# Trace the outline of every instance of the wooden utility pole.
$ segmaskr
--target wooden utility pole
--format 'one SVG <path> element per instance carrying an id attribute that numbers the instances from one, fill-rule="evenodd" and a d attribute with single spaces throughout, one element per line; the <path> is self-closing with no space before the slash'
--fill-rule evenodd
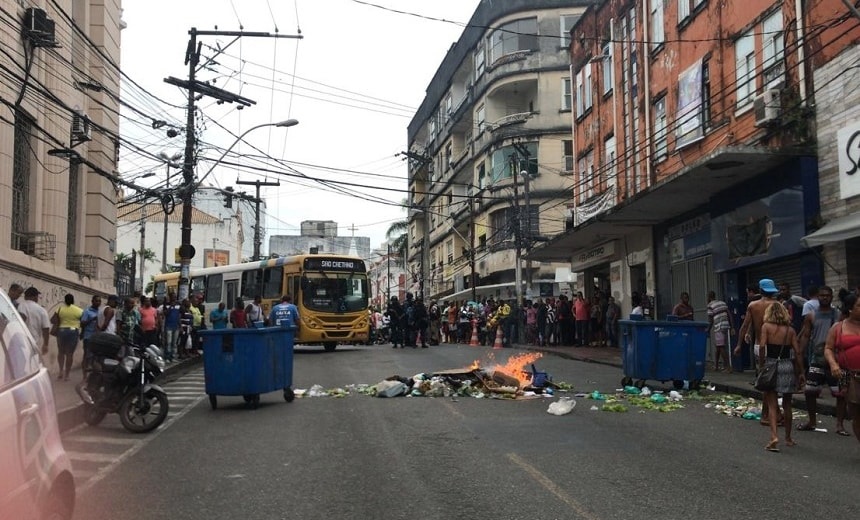
<path id="1" fill-rule="evenodd" d="M 260 190 L 262 186 L 280 186 L 279 181 L 272 182 L 255 180 L 257 181 L 242 181 L 237 179 L 235 184 L 246 185 L 252 185 L 256 187 L 255 210 L 254 246 L 254 254 L 252 260 L 257 261 L 261 259 L 260 252 L 262 239 L 261 226 L 261 216 L 260 207 L 261 203 Z"/>

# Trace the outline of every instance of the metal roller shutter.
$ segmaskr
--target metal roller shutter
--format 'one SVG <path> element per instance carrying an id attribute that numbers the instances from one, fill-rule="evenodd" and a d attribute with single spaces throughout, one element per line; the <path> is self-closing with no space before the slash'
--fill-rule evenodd
<path id="1" fill-rule="evenodd" d="M 781 283 L 786 282 L 790 284 L 792 294 L 803 296 L 804 291 L 801 285 L 801 270 L 799 258 L 791 258 L 791 259 L 762 264 L 750 267 L 746 270 L 747 278 L 747 284 L 756 284 L 762 278 L 771 278 L 777 286 Z"/>

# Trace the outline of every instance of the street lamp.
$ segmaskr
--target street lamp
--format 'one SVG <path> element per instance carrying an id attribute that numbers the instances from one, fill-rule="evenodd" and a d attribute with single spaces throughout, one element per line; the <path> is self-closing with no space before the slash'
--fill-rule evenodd
<path id="1" fill-rule="evenodd" d="M 254 126 L 245 131 L 240 135 L 235 140 L 214 163 L 208 171 L 195 183 L 194 178 L 193 142 L 187 142 L 183 168 L 183 176 L 184 186 L 182 192 L 183 209 L 182 214 L 181 244 L 179 250 L 181 259 L 178 297 L 180 302 L 189 296 L 190 280 L 190 263 L 195 254 L 195 250 L 191 243 L 191 230 L 193 193 L 208 176 L 213 172 L 215 168 L 238 143 L 251 131 L 268 126 L 283 127 L 292 127 L 299 123 L 295 118 L 273 123 L 265 123 Z"/>
<path id="2" fill-rule="evenodd" d="M 170 168 L 182 168 L 181 164 L 175 163 L 183 156 L 182 152 L 177 152 L 170 157 L 166 152 L 162 151 L 158 155 L 165 163 L 167 168 L 166 175 L 166 182 L 165 189 L 169 192 L 170 182 Z M 161 271 L 165 274 L 167 271 L 167 253 L 168 231 L 168 214 L 166 210 L 164 213 L 163 236 Z"/>

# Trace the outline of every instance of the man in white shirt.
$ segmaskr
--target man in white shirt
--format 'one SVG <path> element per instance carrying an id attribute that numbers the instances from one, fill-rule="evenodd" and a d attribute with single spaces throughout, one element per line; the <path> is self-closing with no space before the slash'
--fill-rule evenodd
<path id="1" fill-rule="evenodd" d="M 27 326 L 31 333 L 37 344 L 41 344 L 42 354 L 47 356 L 48 352 L 48 343 L 50 336 L 50 320 L 47 312 L 38 302 L 40 292 L 34 287 L 29 287 L 24 293 L 24 300 L 19 303 L 18 308 L 18 312 L 27 321 Z"/>

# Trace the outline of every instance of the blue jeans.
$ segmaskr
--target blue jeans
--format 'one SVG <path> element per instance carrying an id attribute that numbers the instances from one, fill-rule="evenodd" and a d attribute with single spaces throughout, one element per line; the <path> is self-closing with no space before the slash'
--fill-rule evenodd
<path id="1" fill-rule="evenodd" d="M 166 360 L 175 360 L 177 349 L 177 343 L 179 336 L 179 330 L 178 329 L 165 329 L 164 334 L 164 356 Z"/>

